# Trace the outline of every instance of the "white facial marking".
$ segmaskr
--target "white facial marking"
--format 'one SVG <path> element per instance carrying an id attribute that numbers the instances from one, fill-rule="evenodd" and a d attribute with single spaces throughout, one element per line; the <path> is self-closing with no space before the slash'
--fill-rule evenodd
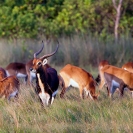
<path id="1" fill-rule="evenodd" d="M 45 59 L 43 61 L 43 65 L 46 65 L 48 61 L 49 60 Z"/>
<path id="2" fill-rule="evenodd" d="M 72 79 L 70 79 L 69 83 L 69 87 L 70 85 L 76 88 L 79 88 L 79 86 L 77 82 L 76 82 Z"/>

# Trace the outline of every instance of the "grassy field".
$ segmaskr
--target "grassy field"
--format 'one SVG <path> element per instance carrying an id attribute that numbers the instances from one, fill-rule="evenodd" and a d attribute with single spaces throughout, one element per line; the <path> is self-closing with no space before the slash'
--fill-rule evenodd
<path id="1" fill-rule="evenodd" d="M 0 133 L 39 133 L 43 133 L 41 132 L 48 133 L 128 133 L 133 132 L 133 100 L 129 92 L 125 92 L 124 98 L 120 99 L 116 91 L 112 100 L 107 97 L 107 93 L 105 88 L 99 91 L 97 87 L 97 93 L 100 92 L 100 96 L 99 96 L 97 101 L 90 100 L 90 98 L 82 100 L 79 96 L 79 92 L 77 88 L 72 88 L 66 92 L 64 100 L 59 97 L 61 90 L 60 88 L 57 96 L 52 106 L 45 108 L 41 107 L 38 98 L 34 92 L 33 88 L 29 86 L 21 85 L 21 88 L 18 101 L 12 99 L 9 103 L 4 99 L 0 99 Z"/>
<path id="2" fill-rule="evenodd" d="M 28 86 L 21 85 L 21 87 L 19 95 L 19 99 L 8 102 L 4 99 L 0 99 L 0 133 L 133 133 L 133 100 L 129 92 L 125 92 L 124 98 L 119 98 L 118 93 L 116 92 L 113 99 L 108 99 L 106 91 L 104 87 L 101 91 L 97 88 L 97 93 L 101 92 L 97 101 L 90 100 L 90 98 L 82 100 L 79 96 L 79 90 L 75 88 L 71 88 L 65 95 L 65 99 L 61 99 L 59 95 L 61 91 L 60 88 L 57 96 L 52 106 L 46 108 L 42 108 L 38 99 L 32 87 Z M 65 64 L 71 63 L 78 66 L 83 68 L 91 73 L 95 78 L 98 73 L 97 66 L 99 61 L 103 59 L 107 59 L 112 65 L 120 66 L 124 63 L 128 61 L 133 61 L 132 56 L 133 53 L 132 50 L 133 49 L 132 40 L 128 38 L 123 40 L 121 39 L 118 45 L 114 44 L 109 40 L 108 42 L 104 43 L 99 42 L 97 39 L 76 37 L 69 39 L 63 38 L 59 40 L 61 44 L 58 53 L 49 61 L 51 65 L 59 71 Z M 23 42 L 18 41 L 14 46 L 13 42 L 7 41 L 0 41 L 0 51 L 1 55 L 0 62 L 1 67 L 5 67 L 8 63 L 16 61 L 20 62 L 21 61 L 25 62 L 33 58 L 33 54 L 40 46 L 40 40 L 36 41 L 36 42 L 32 40 L 31 42 Z M 51 52 L 55 47 L 45 45 L 46 47 L 42 54 Z"/>

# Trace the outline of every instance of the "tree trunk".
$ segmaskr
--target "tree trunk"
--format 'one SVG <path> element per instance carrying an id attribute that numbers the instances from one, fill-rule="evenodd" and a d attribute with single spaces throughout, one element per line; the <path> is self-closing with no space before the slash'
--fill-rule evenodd
<path id="1" fill-rule="evenodd" d="M 118 39 L 118 30 L 120 19 L 121 14 L 121 10 L 122 2 L 124 0 L 119 0 L 118 7 L 116 4 L 116 0 L 112 0 L 114 7 L 116 10 L 116 14 L 115 25 L 114 29 L 115 39 L 116 43 Z"/>

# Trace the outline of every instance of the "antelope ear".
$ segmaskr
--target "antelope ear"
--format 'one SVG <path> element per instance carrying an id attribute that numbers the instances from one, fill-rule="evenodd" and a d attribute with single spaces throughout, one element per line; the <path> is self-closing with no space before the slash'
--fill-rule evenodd
<path id="1" fill-rule="evenodd" d="M 42 64 L 45 65 L 47 64 L 48 60 L 46 59 L 44 59 Z"/>

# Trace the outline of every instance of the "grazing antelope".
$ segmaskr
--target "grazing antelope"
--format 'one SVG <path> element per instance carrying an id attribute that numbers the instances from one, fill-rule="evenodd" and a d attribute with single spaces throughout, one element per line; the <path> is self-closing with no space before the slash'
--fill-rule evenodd
<path id="1" fill-rule="evenodd" d="M 11 63 L 5 68 L 7 76 L 16 75 L 18 79 L 19 78 L 24 78 L 25 85 L 27 83 L 27 79 L 28 77 L 26 71 L 25 64 L 23 63 L 17 62 L 13 62 Z M 16 74 L 17 71 L 17 76 Z"/>
<path id="2" fill-rule="evenodd" d="M 123 92 L 125 87 L 127 87 L 127 86 L 123 81 L 123 80 L 119 78 L 114 75 L 104 72 L 104 78 L 107 85 L 108 96 L 111 97 L 112 97 L 117 88 L 119 88 L 120 92 L 119 90 L 120 93 L 120 96 L 123 96 Z"/>
<path id="3" fill-rule="evenodd" d="M 60 84 L 62 87 L 63 88 L 60 95 L 61 99 L 64 95 L 64 94 L 68 88 L 68 87 L 72 86 L 73 87 L 79 88 L 80 93 L 80 97 L 83 98 L 84 98 L 84 90 L 86 93 L 87 97 L 90 96 L 90 98 L 94 100 L 97 99 L 97 95 L 95 93 L 95 80 L 94 80 L 92 75 L 83 69 L 79 67 L 71 65 L 72 64 L 67 64 L 65 67 L 60 70 L 59 75 L 60 78 L 62 82 L 60 82 Z"/>
<path id="4" fill-rule="evenodd" d="M 122 69 L 123 68 L 119 68 L 111 65 L 106 65 L 106 66 L 102 68 L 100 74 L 101 82 L 99 86 L 100 89 L 104 86 L 105 82 L 104 74 L 105 72 L 109 74 L 113 75 L 122 80 L 127 87 L 132 93 L 133 89 L 133 81 L 132 83 L 133 79 L 133 73 L 127 71 Z M 133 97 L 133 94 L 132 95 Z"/>
<path id="5" fill-rule="evenodd" d="M 37 58 L 37 53 L 34 53 L 34 56 L 33 65 L 30 69 L 30 71 L 34 72 L 35 74 L 36 72 L 36 90 L 35 90 L 38 95 L 39 95 L 40 100 L 42 104 L 42 105 L 47 106 L 50 104 L 52 104 L 56 96 L 58 89 L 59 83 L 59 79 L 57 73 L 57 71 L 53 68 L 49 67 L 48 69 L 46 66 L 47 62 L 47 58 L 53 55 L 57 52 L 59 45 L 59 43 L 55 51 L 49 54 L 47 54 L 39 58 Z M 42 49 L 41 47 L 40 52 Z"/>
<path id="6" fill-rule="evenodd" d="M 100 74 L 100 71 L 105 65 L 109 65 L 109 62 L 107 60 L 103 60 L 99 63 L 98 68 Z M 96 80 L 97 83 L 101 82 L 100 81 L 100 75 L 99 73 L 98 75 L 95 80 Z"/>
<path id="7" fill-rule="evenodd" d="M 4 97 L 9 100 L 10 100 L 11 97 L 17 97 L 18 95 L 20 85 L 19 82 L 18 78 L 15 77 L 17 76 L 10 76 L 5 78 L 1 80 L 0 81 L 0 97 L 6 96 Z"/>
<path id="8" fill-rule="evenodd" d="M 129 62 L 125 63 L 122 67 L 122 69 L 126 70 L 132 73 L 133 73 L 133 62 Z"/>

